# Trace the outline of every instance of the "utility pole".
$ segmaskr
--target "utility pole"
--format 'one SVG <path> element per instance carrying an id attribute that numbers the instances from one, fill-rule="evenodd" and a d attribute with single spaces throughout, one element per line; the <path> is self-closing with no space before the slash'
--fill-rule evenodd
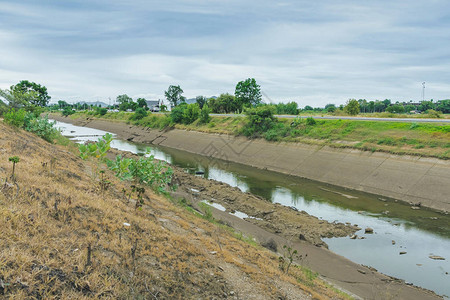
<path id="1" fill-rule="evenodd" d="M 422 101 L 424 101 L 425 95 L 425 82 L 423 82 L 422 85 L 423 85 L 422 94 Z"/>

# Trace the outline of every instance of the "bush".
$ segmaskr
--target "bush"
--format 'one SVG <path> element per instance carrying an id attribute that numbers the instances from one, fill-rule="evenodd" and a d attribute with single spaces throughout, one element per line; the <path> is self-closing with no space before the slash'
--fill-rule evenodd
<path id="1" fill-rule="evenodd" d="M 247 116 L 247 122 L 242 129 L 242 133 L 247 136 L 255 136 L 262 133 L 266 132 L 272 128 L 276 124 L 277 120 L 274 116 L 274 106 L 259 106 L 261 107 L 251 108 L 246 110 L 245 113 Z"/>
<path id="2" fill-rule="evenodd" d="M 433 110 L 434 109 L 429 109 L 428 111 L 427 109 L 427 113 L 426 111 L 428 117 L 433 118 L 441 118 L 442 116 L 442 112 Z"/>
<path id="3" fill-rule="evenodd" d="M 206 104 L 204 104 L 202 110 L 201 108 L 200 117 L 200 123 L 204 124 L 209 123 L 209 122 L 211 118 L 209 114 L 210 114 L 210 110 L 208 105 Z"/>
<path id="4" fill-rule="evenodd" d="M 43 118 L 39 117 L 37 118 L 31 117 L 27 114 L 28 119 L 25 123 L 24 125 L 24 129 L 30 132 L 34 133 L 45 140 L 52 143 L 54 139 L 58 136 L 59 132 L 60 131 L 53 126 L 57 123 L 55 122 L 50 122 L 48 119 L 48 115 Z"/>
<path id="5" fill-rule="evenodd" d="M 76 112 L 70 107 L 67 106 L 63 109 L 62 114 L 64 116 L 68 116 L 73 114 Z"/>
<path id="6" fill-rule="evenodd" d="M 312 125 L 311 126 L 316 124 L 316 120 L 312 117 L 308 117 L 306 120 L 306 124 L 308 125 Z"/>
<path id="7" fill-rule="evenodd" d="M 100 107 L 96 108 L 96 114 L 102 116 L 106 115 L 106 114 L 108 110 L 105 108 Z"/>
<path id="8" fill-rule="evenodd" d="M 4 114 L 4 122 L 12 126 L 19 127 L 23 127 L 26 113 L 25 110 L 21 109 L 17 110 L 17 111 L 13 108 L 11 108 L 8 112 Z"/>
<path id="9" fill-rule="evenodd" d="M 171 111 L 170 117 L 173 123 L 181 123 L 183 122 L 183 118 L 184 110 L 186 109 L 187 105 L 188 104 L 183 103 L 179 105 L 174 107 Z"/>
<path id="10" fill-rule="evenodd" d="M 200 109 L 197 103 L 192 103 L 194 104 L 189 104 L 183 112 L 183 123 L 187 124 L 191 124 L 192 123 L 199 118 L 200 114 Z"/>
<path id="11" fill-rule="evenodd" d="M 138 108 L 137 108 L 134 114 L 130 116 L 129 120 L 134 120 L 132 121 L 139 120 L 140 120 L 146 117 L 147 117 L 148 113 L 144 108 L 140 107 Z"/>

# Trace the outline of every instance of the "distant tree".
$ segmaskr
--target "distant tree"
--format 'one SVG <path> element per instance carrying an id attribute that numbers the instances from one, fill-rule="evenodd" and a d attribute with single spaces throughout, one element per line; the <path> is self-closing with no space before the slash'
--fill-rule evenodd
<path id="1" fill-rule="evenodd" d="M 177 106 L 180 103 L 185 102 L 185 100 L 186 100 L 184 96 L 182 96 L 183 92 L 184 92 L 178 84 L 178 86 L 170 85 L 167 91 L 165 91 L 165 96 L 167 100 L 171 103 L 173 107 Z"/>
<path id="2" fill-rule="evenodd" d="M 407 104 L 409 105 L 405 105 L 404 107 L 405 109 L 405 112 L 409 113 L 409 112 L 417 110 L 415 109 L 417 108 L 413 105 Z"/>
<path id="3" fill-rule="evenodd" d="M 292 101 L 293 102 L 285 103 L 280 103 L 275 106 L 275 108 L 276 114 L 280 114 L 297 115 L 298 113 L 298 105 L 296 102 Z"/>
<path id="4" fill-rule="evenodd" d="M 386 106 L 382 101 L 376 100 L 374 104 L 374 111 L 377 112 L 383 112 L 385 110 Z"/>
<path id="5" fill-rule="evenodd" d="M 405 107 L 403 105 L 399 104 L 396 104 L 392 105 L 386 108 L 386 111 L 392 113 L 404 113 L 405 111 Z"/>
<path id="6" fill-rule="evenodd" d="M 212 98 L 208 99 L 208 105 L 212 112 L 215 113 L 228 113 L 235 112 L 241 108 L 236 99 L 235 96 L 234 96 L 227 93 L 226 94 L 222 94 L 217 98 Z"/>
<path id="7" fill-rule="evenodd" d="M 207 98 L 203 96 L 197 96 L 196 98 L 196 102 L 199 106 L 201 110 L 203 107 L 207 102 Z"/>
<path id="8" fill-rule="evenodd" d="M 137 101 L 137 106 L 145 109 L 148 110 L 148 108 L 147 104 L 146 99 L 142 98 L 138 98 Z"/>
<path id="9" fill-rule="evenodd" d="M 132 98 L 125 94 L 124 94 L 116 97 L 116 100 L 119 104 L 119 110 L 124 111 L 125 111 L 130 108 L 131 101 L 132 102 L 133 102 Z"/>
<path id="10" fill-rule="evenodd" d="M 447 100 L 440 100 L 436 106 L 436 110 L 443 112 L 441 113 L 446 113 L 446 114 L 450 113 L 450 99 L 445 99 Z"/>
<path id="11" fill-rule="evenodd" d="M 422 101 L 418 107 L 418 109 L 420 112 L 424 112 L 430 109 L 435 109 L 435 104 L 431 101 Z"/>
<path id="12" fill-rule="evenodd" d="M 308 105 L 307 104 L 304 108 L 304 111 L 313 111 L 314 110 L 313 107 L 312 107 Z"/>
<path id="13" fill-rule="evenodd" d="M 344 109 L 349 115 L 357 115 L 360 111 L 359 102 L 355 99 L 349 99 Z"/>
<path id="14" fill-rule="evenodd" d="M 370 101 L 368 104 L 368 112 L 374 112 L 375 107 L 375 103 L 374 101 Z"/>
<path id="15" fill-rule="evenodd" d="M 261 95 L 260 86 L 256 82 L 255 78 L 249 78 L 245 80 L 238 82 L 235 89 L 235 97 L 240 109 L 242 109 L 242 107 L 246 107 L 255 106 L 261 102 Z"/>
<path id="16" fill-rule="evenodd" d="M 360 108 L 360 112 L 364 113 L 368 112 L 368 103 L 366 99 L 359 99 L 358 101 Z"/>
<path id="17" fill-rule="evenodd" d="M 335 104 L 328 104 L 325 106 L 325 110 L 328 112 L 335 112 L 337 108 L 336 108 Z"/>
<path id="18" fill-rule="evenodd" d="M 70 105 L 65 101 L 61 100 L 59 100 L 58 103 L 59 108 L 64 108 Z"/>

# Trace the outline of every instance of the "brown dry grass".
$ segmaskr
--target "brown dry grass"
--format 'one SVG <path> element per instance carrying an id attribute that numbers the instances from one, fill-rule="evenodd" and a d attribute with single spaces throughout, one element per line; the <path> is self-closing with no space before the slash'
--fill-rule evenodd
<path id="1" fill-rule="evenodd" d="M 293 268 L 290 275 L 283 274 L 278 267 L 278 258 L 269 251 L 255 247 L 233 237 L 228 231 L 190 213 L 162 196 L 147 192 L 146 204 L 141 211 L 134 211 L 134 205 L 124 202 L 121 191 L 126 184 L 117 180 L 107 171 L 107 176 L 113 185 L 102 195 L 98 183 L 90 175 L 89 166 L 66 148 L 49 144 L 30 134 L 0 124 L 0 297 L 15 299 L 47 299 L 51 298 L 74 299 L 104 298 L 115 299 L 192 299 L 244 298 L 265 299 L 284 298 L 301 299 L 310 294 L 316 299 L 339 298 L 338 294 L 316 278 L 304 285 L 305 275 L 299 268 Z M 7 158 L 18 155 L 21 161 L 16 165 L 17 186 L 6 184 L 5 180 L 10 177 L 12 165 Z"/>

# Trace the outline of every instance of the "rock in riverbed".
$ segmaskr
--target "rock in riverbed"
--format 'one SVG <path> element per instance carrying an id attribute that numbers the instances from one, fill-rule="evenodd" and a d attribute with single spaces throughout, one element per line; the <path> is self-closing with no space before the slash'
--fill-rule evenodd
<path id="1" fill-rule="evenodd" d="M 437 255 L 430 255 L 429 258 L 435 260 L 445 260 L 445 258 Z"/>

